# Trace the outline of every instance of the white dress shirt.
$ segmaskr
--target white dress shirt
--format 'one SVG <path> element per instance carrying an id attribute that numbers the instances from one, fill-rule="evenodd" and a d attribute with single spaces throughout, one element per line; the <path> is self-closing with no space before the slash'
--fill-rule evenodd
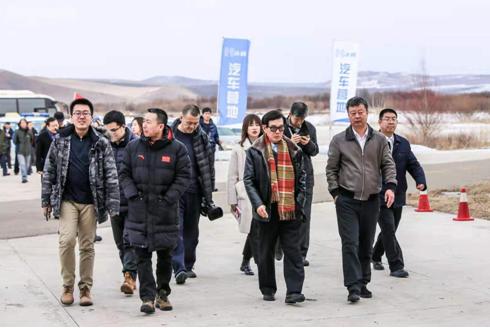
<path id="1" fill-rule="evenodd" d="M 367 138 L 368 132 L 368 128 L 366 128 L 366 130 L 363 136 L 362 137 L 357 133 L 355 129 L 352 129 L 357 140 L 361 148 L 363 154 L 365 145 Z"/>

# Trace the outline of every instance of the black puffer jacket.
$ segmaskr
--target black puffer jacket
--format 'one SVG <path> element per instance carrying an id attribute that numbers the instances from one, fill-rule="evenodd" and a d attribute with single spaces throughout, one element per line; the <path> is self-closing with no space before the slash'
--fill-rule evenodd
<path id="1" fill-rule="evenodd" d="M 208 204 L 212 204 L 212 194 L 215 184 L 214 156 L 212 150 L 208 137 L 201 128 L 199 125 L 193 136 L 193 141 L 194 151 L 199 171 L 199 181 L 203 195 Z M 181 121 L 180 119 L 176 119 L 171 127 L 174 132 L 177 128 Z"/>
<path id="2" fill-rule="evenodd" d="M 264 140 L 264 135 L 256 140 L 246 153 L 246 161 L 244 175 L 244 181 L 245 187 L 253 208 L 253 218 L 259 221 L 269 221 L 270 217 L 266 219 L 259 216 L 256 211 L 259 206 L 265 205 L 267 213 L 271 214 L 271 193 L 270 174 L 265 155 L 266 146 Z M 295 185 L 296 219 L 304 220 L 304 208 L 306 197 L 306 172 L 304 166 L 303 154 L 300 148 L 295 145 L 289 138 L 283 137 L 287 143 L 294 168 L 295 178 Z"/>
<path id="3" fill-rule="evenodd" d="M 113 152 L 118 172 L 121 170 L 122 163 L 124 158 L 125 148 L 128 144 L 128 143 L 137 138 L 131 131 L 127 126 L 125 129 L 125 133 L 124 137 L 119 143 L 111 142 L 111 145 Z M 121 184 L 120 185 L 120 214 L 126 214 L 128 210 L 128 202 L 126 198 Z"/>
<path id="4" fill-rule="evenodd" d="M 171 129 L 166 127 L 164 131 L 164 138 L 152 144 L 144 137 L 131 141 L 125 149 L 124 157 L 119 174 L 120 181 L 125 195 L 128 200 L 128 215 L 125 226 L 128 232 L 128 238 L 131 245 L 137 247 L 146 248 L 150 251 L 164 249 L 173 249 L 176 245 L 178 240 L 179 222 L 178 217 L 179 199 L 188 187 L 190 178 L 190 160 L 185 147 L 182 143 L 174 139 Z"/>

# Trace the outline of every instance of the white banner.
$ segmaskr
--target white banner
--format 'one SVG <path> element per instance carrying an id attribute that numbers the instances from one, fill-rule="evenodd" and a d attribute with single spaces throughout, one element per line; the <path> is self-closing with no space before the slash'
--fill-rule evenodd
<path id="1" fill-rule="evenodd" d="M 331 123 L 348 121 L 348 117 L 346 109 L 346 104 L 347 100 L 356 95 L 359 49 L 359 45 L 356 43 L 341 41 L 335 41 L 333 49 L 333 64 L 331 85 L 330 106 L 330 117 Z"/>

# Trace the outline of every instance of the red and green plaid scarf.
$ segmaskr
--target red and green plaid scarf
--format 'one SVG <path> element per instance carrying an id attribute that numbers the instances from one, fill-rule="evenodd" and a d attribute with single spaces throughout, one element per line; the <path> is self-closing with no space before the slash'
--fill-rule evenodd
<path id="1" fill-rule="evenodd" d="M 274 157 L 271 143 L 265 134 L 264 138 L 266 146 L 266 152 L 267 160 L 270 172 L 270 180 L 272 191 L 272 202 L 277 202 L 278 204 L 279 219 L 282 221 L 293 220 L 295 219 L 295 196 L 294 198 L 295 182 L 294 167 L 293 167 L 287 143 L 284 139 L 279 143 L 277 145 L 277 167 Z"/>

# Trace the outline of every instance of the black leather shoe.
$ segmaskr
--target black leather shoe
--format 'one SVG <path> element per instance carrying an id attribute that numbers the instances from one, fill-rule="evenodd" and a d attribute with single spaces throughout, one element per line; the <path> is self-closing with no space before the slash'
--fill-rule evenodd
<path id="1" fill-rule="evenodd" d="M 275 301 L 275 297 L 274 294 L 264 294 L 263 296 L 263 300 L 266 301 Z"/>
<path id="2" fill-rule="evenodd" d="M 294 293 L 287 295 L 285 299 L 285 303 L 290 304 L 300 303 L 305 301 L 305 297 L 303 294 L 297 293 Z"/>
<path id="3" fill-rule="evenodd" d="M 373 269 L 376 270 L 384 270 L 384 266 L 383 266 L 381 261 L 372 261 L 373 265 Z"/>
<path id="4" fill-rule="evenodd" d="M 372 298 L 372 292 L 368 290 L 366 286 L 362 286 L 361 289 L 360 293 L 360 297 L 365 298 Z"/>
<path id="5" fill-rule="evenodd" d="M 400 269 L 395 271 L 394 271 L 390 273 L 390 277 L 391 276 L 399 278 L 406 278 L 410 275 L 409 274 L 406 270 L 402 269 Z"/>
<path id="6" fill-rule="evenodd" d="M 96 235 L 94 241 L 94 242 L 98 242 L 102 241 L 102 237 L 98 235 Z"/>
<path id="7" fill-rule="evenodd" d="M 180 271 L 175 277 L 175 279 L 176 283 L 180 285 L 185 283 L 185 282 L 188 277 L 187 273 L 184 271 Z"/>
<path id="8" fill-rule="evenodd" d="M 310 265 L 309 261 L 308 260 L 304 258 L 303 261 L 303 265 L 306 267 Z"/>
<path id="9" fill-rule="evenodd" d="M 351 290 L 349 292 L 347 300 L 352 303 L 355 303 L 359 301 L 360 299 L 359 291 L 357 290 Z"/>
<path id="10" fill-rule="evenodd" d="M 190 270 L 186 272 L 187 278 L 192 278 L 190 279 L 196 278 L 197 278 L 197 277 L 196 273 L 192 270 Z"/>
<path id="11" fill-rule="evenodd" d="M 254 275 L 254 273 L 250 266 L 248 262 L 243 262 L 240 268 L 240 271 L 244 272 L 245 275 Z"/>

